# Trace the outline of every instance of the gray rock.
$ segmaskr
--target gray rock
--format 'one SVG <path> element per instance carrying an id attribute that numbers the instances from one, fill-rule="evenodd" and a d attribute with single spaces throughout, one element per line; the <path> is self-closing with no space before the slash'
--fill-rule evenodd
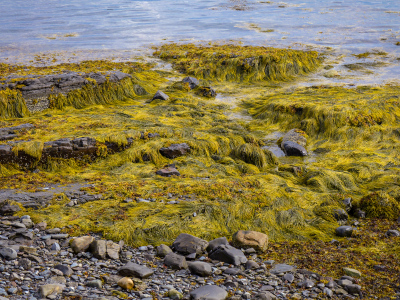
<path id="1" fill-rule="evenodd" d="M 326 287 L 323 289 L 323 293 L 326 295 L 330 298 L 334 297 L 333 296 L 333 291 L 330 289 Z"/>
<path id="2" fill-rule="evenodd" d="M 209 242 L 209 243 L 206 249 L 207 252 L 211 252 L 212 251 L 217 247 L 221 245 L 228 245 L 229 243 L 226 237 L 221 237 L 216 239 L 215 239 Z"/>
<path id="3" fill-rule="evenodd" d="M 56 295 L 62 292 L 65 288 L 65 286 L 64 285 L 56 284 L 47 284 L 39 287 L 39 292 L 42 297 L 46 297 L 50 295 Z"/>
<path id="4" fill-rule="evenodd" d="M 397 230 L 389 230 L 384 234 L 388 237 L 398 237 L 400 236 L 400 232 Z"/>
<path id="5" fill-rule="evenodd" d="M 283 277 L 284 280 L 290 283 L 292 283 L 294 280 L 294 275 L 290 273 L 286 273 Z"/>
<path id="6" fill-rule="evenodd" d="M 150 269 L 145 266 L 130 262 L 127 263 L 127 264 L 122 267 L 118 270 L 118 275 L 123 276 L 129 277 L 130 276 L 138 277 L 142 279 L 147 278 L 153 275 L 154 271 Z"/>
<path id="7" fill-rule="evenodd" d="M 354 229 L 350 226 L 341 226 L 337 228 L 336 229 L 336 235 L 342 237 L 351 237 L 353 230 Z"/>
<path id="8" fill-rule="evenodd" d="M 191 89 L 193 89 L 199 86 L 199 82 L 198 79 L 197 79 L 193 77 L 187 76 L 189 77 L 185 77 L 182 81 L 182 82 L 189 83 L 190 90 Z"/>
<path id="9" fill-rule="evenodd" d="M 54 266 L 54 269 L 56 269 L 62 272 L 64 276 L 71 276 L 73 273 L 73 271 L 70 266 L 66 265 L 62 265 L 61 264 Z"/>
<path id="10" fill-rule="evenodd" d="M 345 290 L 349 293 L 352 294 L 360 294 L 361 290 L 361 286 L 356 284 L 349 284 L 345 286 Z"/>
<path id="11" fill-rule="evenodd" d="M 286 155 L 289 156 L 307 156 L 308 154 L 306 149 L 302 146 L 294 142 L 290 141 L 287 141 L 282 143 L 282 148 Z"/>
<path id="12" fill-rule="evenodd" d="M 153 100 L 164 100 L 164 101 L 169 99 L 169 96 L 167 95 L 163 92 L 159 90 L 159 91 L 156 92 L 152 99 Z"/>
<path id="13" fill-rule="evenodd" d="M 304 288 L 308 289 L 311 288 L 315 286 L 315 282 L 309 279 L 305 279 L 307 280 L 302 281 L 297 284 L 297 287 Z"/>
<path id="14" fill-rule="evenodd" d="M 190 149 L 191 150 L 189 145 L 185 143 L 180 143 L 182 144 L 172 144 L 168 147 L 163 147 L 159 149 L 160 154 L 168 158 L 173 159 L 187 154 L 190 153 Z"/>
<path id="15" fill-rule="evenodd" d="M 106 245 L 106 240 L 94 240 L 90 245 L 90 251 L 93 255 L 96 258 L 101 259 L 105 259 L 106 257 L 107 246 Z"/>
<path id="16" fill-rule="evenodd" d="M 25 270 L 31 269 L 30 268 L 32 264 L 31 260 L 30 260 L 26 258 L 23 258 L 19 260 L 18 265 L 24 269 Z"/>
<path id="17" fill-rule="evenodd" d="M 17 253 L 14 249 L 7 247 L 2 247 L 4 248 L 0 248 L 0 256 L 7 260 L 12 260 L 17 258 Z"/>
<path id="18" fill-rule="evenodd" d="M 14 215 L 17 212 L 21 210 L 21 208 L 17 205 L 5 204 L 0 207 L 0 215 L 6 216 L 10 215 Z"/>
<path id="19" fill-rule="evenodd" d="M 92 280 L 87 282 L 86 281 L 86 286 L 90 287 L 95 288 L 101 289 L 102 287 L 102 281 L 100 280 Z"/>
<path id="20" fill-rule="evenodd" d="M 237 265 L 243 264 L 247 262 L 247 258 L 246 257 L 242 251 L 233 247 L 229 245 L 221 245 L 216 248 L 210 253 L 209 252 L 209 257 L 210 259 L 222 261 L 231 264 L 238 266 Z"/>
<path id="21" fill-rule="evenodd" d="M 278 298 L 275 295 L 268 291 L 263 291 L 259 293 L 255 296 L 255 299 L 258 300 L 274 300 Z"/>
<path id="22" fill-rule="evenodd" d="M 276 264 L 270 271 L 270 273 L 275 274 L 285 273 L 289 272 L 293 272 L 295 269 L 295 267 L 290 265 L 284 264 Z"/>
<path id="23" fill-rule="evenodd" d="M 60 245 L 57 243 L 53 243 L 50 249 L 53 251 L 60 251 L 61 249 Z"/>
<path id="24" fill-rule="evenodd" d="M 204 252 L 208 245 L 208 242 L 197 237 L 190 235 L 191 234 L 181 233 L 175 240 L 172 245 L 172 248 L 177 252 L 184 255 L 187 255 L 192 253 L 201 254 Z"/>
<path id="25" fill-rule="evenodd" d="M 219 287 L 215 285 L 205 285 L 190 292 L 190 299 L 195 300 L 224 300 L 227 298 L 228 294 L 224 289 Z"/>
<path id="26" fill-rule="evenodd" d="M 120 245 L 112 242 L 113 241 L 107 241 L 106 244 L 106 248 L 107 256 L 112 259 L 117 260 L 119 259 L 119 253 L 121 249 Z"/>
<path id="27" fill-rule="evenodd" d="M 343 201 L 343 205 L 344 205 L 347 212 L 350 212 L 352 207 L 352 198 L 345 198 Z"/>
<path id="28" fill-rule="evenodd" d="M 208 276 L 210 276 L 212 274 L 212 270 L 211 265 L 205 262 L 195 261 L 197 262 L 189 262 L 188 265 L 189 269 L 193 274 L 205 277 Z"/>
<path id="29" fill-rule="evenodd" d="M 94 237 L 90 236 L 82 236 L 84 237 L 79 237 L 74 239 L 71 244 L 71 246 L 72 250 L 76 253 L 84 252 L 89 249 L 90 244 L 94 241 Z"/>
<path id="30" fill-rule="evenodd" d="M 335 209 L 333 212 L 333 214 L 334 218 L 338 221 L 346 221 L 348 219 L 348 215 L 346 211 L 343 209 Z"/>
<path id="31" fill-rule="evenodd" d="M 247 270 L 254 269 L 258 269 L 259 267 L 259 266 L 256 262 L 252 260 L 248 260 L 245 265 L 245 269 Z"/>
<path id="32" fill-rule="evenodd" d="M 167 254 L 172 252 L 171 248 L 166 245 L 162 244 L 158 246 L 157 245 L 156 251 L 156 255 L 160 257 L 165 257 Z"/>
<path id="33" fill-rule="evenodd" d="M 164 259 L 164 264 L 168 267 L 175 270 L 186 269 L 188 268 L 188 265 L 184 256 L 178 254 L 172 253 L 170 253 L 166 255 Z"/>

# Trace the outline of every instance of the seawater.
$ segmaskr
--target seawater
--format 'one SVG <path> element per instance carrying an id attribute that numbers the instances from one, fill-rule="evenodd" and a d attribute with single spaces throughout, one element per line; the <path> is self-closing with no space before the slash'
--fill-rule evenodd
<path id="1" fill-rule="evenodd" d="M 400 40 L 400 0 L 375 1 L 355 0 L 290 0 L 283 2 L 276 1 L 234 0 L 223 1 L 219 0 L 193 0 L 189 1 L 171 0 L 146 1 L 134 0 L 98 0 L 94 1 L 70 0 L 66 1 L 52 0 L 1 0 L 0 5 L 0 60 L 18 61 L 34 53 L 54 51 L 95 51 L 91 53 L 109 53 L 144 48 L 166 42 L 180 42 L 184 41 L 199 42 L 239 40 L 245 44 L 282 47 L 330 47 L 343 53 L 360 53 L 374 49 L 389 53 L 394 62 L 400 55 L 400 46 L 395 46 Z"/>

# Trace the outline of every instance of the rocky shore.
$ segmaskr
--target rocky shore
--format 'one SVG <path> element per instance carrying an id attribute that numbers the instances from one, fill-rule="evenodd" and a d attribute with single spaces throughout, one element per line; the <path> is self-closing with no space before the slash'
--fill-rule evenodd
<path id="1" fill-rule="evenodd" d="M 291 265 L 263 259 L 262 255 L 268 245 L 268 237 L 262 233 L 251 231 L 239 231 L 234 234 L 230 243 L 224 236 L 208 242 L 188 234 L 180 234 L 170 247 L 164 244 L 157 246 L 150 245 L 134 248 L 124 245 L 123 241 L 116 243 L 108 241 L 97 235 L 71 237 L 59 228 L 48 228 L 45 222 L 34 224 L 28 215 L 20 217 L 2 216 L 0 223 L 0 279 L 0 299 L 147 299 L 200 299 L 204 300 L 243 299 L 362 299 L 363 292 L 358 282 L 361 276 L 359 271 L 348 268 L 344 268 L 345 275 L 340 278 L 323 277 L 317 273 Z"/>

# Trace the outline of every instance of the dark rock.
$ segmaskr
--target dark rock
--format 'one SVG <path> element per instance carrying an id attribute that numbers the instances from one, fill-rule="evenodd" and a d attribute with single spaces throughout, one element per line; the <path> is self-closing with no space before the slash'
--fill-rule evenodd
<path id="1" fill-rule="evenodd" d="M 160 153 L 165 157 L 172 159 L 185 155 L 189 153 L 190 153 L 190 147 L 186 143 L 182 143 L 180 144 L 173 144 L 168 147 L 164 147 L 159 150 Z"/>
<path id="2" fill-rule="evenodd" d="M 352 294 L 356 294 L 358 295 L 361 291 L 361 286 L 356 284 L 349 284 L 345 286 L 345 290 L 349 293 Z"/>
<path id="3" fill-rule="evenodd" d="M 350 226 L 341 226 L 337 228 L 336 229 L 336 235 L 342 237 L 351 237 L 353 230 L 354 229 Z"/>
<path id="4" fill-rule="evenodd" d="M 5 204 L 0 207 L 0 215 L 6 216 L 8 215 L 12 215 L 17 212 L 21 210 L 21 208 L 17 205 Z"/>
<path id="5" fill-rule="evenodd" d="M 165 256 L 164 260 L 164 264 L 168 267 L 174 270 L 187 269 L 188 267 L 188 265 L 184 256 L 177 254 L 173 253 L 169 253 Z"/>
<path id="6" fill-rule="evenodd" d="M 294 142 L 290 141 L 285 141 L 287 142 L 282 143 L 282 148 L 286 155 L 289 156 L 307 156 L 308 154 L 305 148 L 302 146 Z"/>
<path id="7" fill-rule="evenodd" d="M 175 240 L 172 245 L 172 249 L 173 249 L 179 253 L 185 255 L 192 254 L 190 253 L 202 254 L 208 246 L 208 242 L 197 237 L 190 235 L 191 234 L 181 233 Z"/>
<path id="8" fill-rule="evenodd" d="M 346 221 L 348 219 L 348 215 L 346 211 L 343 209 L 335 209 L 333 212 L 333 214 L 334 218 L 338 221 Z"/>
<path id="9" fill-rule="evenodd" d="M 211 265 L 205 262 L 195 261 L 197 262 L 189 262 L 188 265 L 189 269 L 193 274 L 205 277 L 206 276 L 210 276 L 212 273 Z"/>
<path id="10" fill-rule="evenodd" d="M 206 252 L 211 252 L 213 250 L 217 247 L 221 245 L 228 245 L 229 243 L 226 237 L 222 237 L 215 239 L 209 242 L 209 243 L 206 249 L 208 251 Z"/>
<path id="11" fill-rule="evenodd" d="M 366 215 L 365 211 L 359 210 L 361 209 L 356 209 L 354 213 L 354 217 L 359 218 L 365 218 L 366 216 Z"/>
<path id="12" fill-rule="evenodd" d="M 138 84 L 134 84 L 133 87 L 135 94 L 139 96 L 147 95 L 149 94 L 142 86 Z"/>
<path id="13" fill-rule="evenodd" d="M 86 281 L 86 286 L 90 287 L 95 288 L 101 289 L 102 287 L 102 281 L 100 280 L 92 280 L 87 282 Z"/>
<path id="14" fill-rule="evenodd" d="M 193 89 L 199 86 L 199 82 L 198 79 L 197 79 L 193 77 L 187 76 L 189 77 L 185 77 L 182 81 L 183 82 L 188 83 L 191 90 L 192 89 Z"/>
<path id="15" fill-rule="evenodd" d="M 241 269 L 237 268 L 228 268 L 222 273 L 225 275 L 231 275 L 233 276 L 238 275 L 242 275 L 243 273 L 243 271 Z"/>
<path id="16" fill-rule="evenodd" d="M 385 236 L 390 237 L 398 237 L 400 236 L 400 232 L 397 230 L 388 230 L 385 234 Z"/>
<path id="17" fill-rule="evenodd" d="M 274 300 L 278 298 L 275 295 L 268 291 L 263 291 L 261 292 L 254 296 L 256 297 L 253 299 L 258 300 Z"/>
<path id="18" fill-rule="evenodd" d="M 176 168 L 174 164 L 170 164 L 161 169 L 157 171 L 156 170 L 156 174 L 164 177 L 176 176 L 180 176 L 180 174 L 178 170 Z"/>
<path id="19" fill-rule="evenodd" d="M 73 270 L 67 265 L 63 265 L 59 264 L 59 265 L 54 266 L 54 269 L 56 269 L 62 272 L 64 276 L 71 276 L 73 274 Z"/>
<path id="20" fill-rule="evenodd" d="M 352 208 L 352 198 L 345 198 L 343 201 L 343 205 L 344 205 L 347 212 L 350 212 Z"/>
<path id="21" fill-rule="evenodd" d="M 152 100 L 164 100 L 164 101 L 169 99 L 169 96 L 165 94 L 165 93 L 161 91 L 157 91 L 153 97 Z"/>
<path id="22" fill-rule="evenodd" d="M 243 264 L 247 262 L 247 258 L 246 257 L 242 251 L 233 247 L 229 245 L 221 245 L 217 247 L 210 253 L 209 254 L 209 258 L 215 260 L 221 261 L 238 266 L 237 265 Z"/>
<path id="23" fill-rule="evenodd" d="M 205 285 L 190 292 L 190 299 L 195 300 L 224 300 L 227 298 L 228 294 L 224 289 L 219 287 L 215 285 Z"/>
<path id="24" fill-rule="evenodd" d="M 130 262 L 127 263 L 127 264 L 122 267 L 118 270 L 118 275 L 123 276 L 129 277 L 130 276 L 138 277 L 142 279 L 150 277 L 154 272 L 150 269 L 145 266 Z"/>
<path id="25" fill-rule="evenodd" d="M 382 265 L 374 265 L 373 267 L 375 271 L 377 271 L 382 272 L 387 270 L 387 267 Z"/>

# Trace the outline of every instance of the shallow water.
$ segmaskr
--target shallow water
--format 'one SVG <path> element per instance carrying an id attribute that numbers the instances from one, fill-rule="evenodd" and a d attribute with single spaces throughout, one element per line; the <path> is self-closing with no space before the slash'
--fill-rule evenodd
<path id="1" fill-rule="evenodd" d="M 2 32 L 0 42 L 0 60 L 21 61 L 32 58 L 34 53 L 65 51 L 69 52 L 84 51 L 87 57 L 121 56 L 125 58 L 138 52 L 130 50 L 170 41 L 213 41 L 239 39 L 246 44 L 301 47 L 307 45 L 317 47 L 332 47 L 340 53 L 361 53 L 375 48 L 389 53 L 395 63 L 400 55 L 400 46 L 395 45 L 400 39 L 400 0 L 376 1 L 355 0 L 349 1 L 337 1 L 294 0 L 283 2 L 244 0 L 174 1 L 104 0 L 89 1 L 73 0 L 67 1 L 45 0 L 31 1 L 23 0 L 0 1 L 0 28 Z M 395 79 L 400 74 L 390 67 L 386 79 Z M 84 56 L 83 52 L 78 52 L 77 56 Z"/>

